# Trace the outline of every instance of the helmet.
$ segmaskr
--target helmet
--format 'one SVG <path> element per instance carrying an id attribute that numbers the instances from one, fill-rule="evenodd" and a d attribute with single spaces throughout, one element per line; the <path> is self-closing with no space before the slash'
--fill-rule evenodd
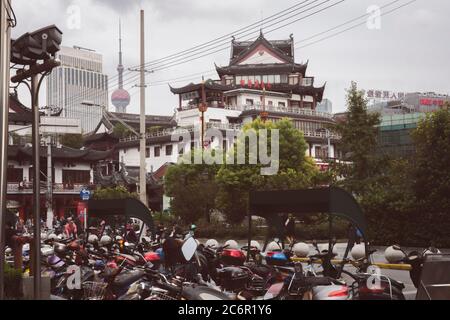
<path id="1" fill-rule="evenodd" d="M 119 235 L 115 237 L 115 241 L 119 241 L 123 240 L 123 237 Z"/>
<path id="2" fill-rule="evenodd" d="M 101 260 L 96 260 L 94 264 L 94 269 L 97 270 L 103 270 L 105 267 L 105 263 Z"/>
<path id="3" fill-rule="evenodd" d="M 97 235 L 94 234 L 90 234 L 92 235 L 89 235 L 88 240 L 89 243 L 93 244 L 97 243 L 99 239 L 98 239 Z"/>
<path id="4" fill-rule="evenodd" d="M 112 238 L 109 236 L 105 235 L 101 237 L 100 242 L 101 245 L 110 245 L 112 242 Z"/>
<path id="5" fill-rule="evenodd" d="M 206 241 L 205 246 L 209 248 L 215 249 L 219 247 L 219 244 L 217 240 L 213 239 L 210 239 Z"/>
<path id="6" fill-rule="evenodd" d="M 44 232 L 42 232 L 41 235 L 41 240 L 47 240 L 48 238 L 48 234 Z"/>
<path id="7" fill-rule="evenodd" d="M 67 249 L 66 245 L 60 243 L 56 243 L 58 244 L 55 244 L 54 249 L 55 253 L 59 254 L 63 254 L 65 253 Z"/>
<path id="8" fill-rule="evenodd" d="M 65 264 L 63 260 L 62 260 L 58 257 L 54 255 L 48 257 L 47 262 L 50 266 L 51 268 L 56 269 L 63 267 Z"/>
<path id="9" fill-rule="evenodd" d="M 194 224 L 192 224 L 190 228 L 192 230 L 194 230 L 198 227 Z"/>
<path id="10" fill-rule="evenodd" d="M 48 236 L 48 240 L 53 240 L 54 241 L 58 239 L 58 236 L 54 233 L 53 233 Z"/>
<path id="11" fill-rule="evenodd" d="M 12 254 L 13 250 L 12 249 L 8 247 L 8 248 L 5 249 L 5 254 Z"/>
<path id="12" fill-rule="evenodd" d="M 297 258 L 304 258 L 308 256 L 309 252 L 310 249 L 308 244 L 304 243 L 296 243 L 293 247 L 293 251 Z"/>
<path id="13" fill-rule="evenodd" d="M 238 249 L 239 247 L 238 243 L 234 240 L 229 240 L 225 242 L 225 246 L 227 246 L 227 249 Z"/>

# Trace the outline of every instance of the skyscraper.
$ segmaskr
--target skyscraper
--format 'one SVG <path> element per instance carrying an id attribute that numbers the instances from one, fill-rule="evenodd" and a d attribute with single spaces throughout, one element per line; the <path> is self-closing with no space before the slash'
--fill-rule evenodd
<path id="1" fill-rule="evenodd" d="M 122 44 L 121 29 L 121 25 L 119 21 L 119 64 L 117 68 L 118 74 L 118 89 L 114 91 L 111 97 L 111 102 L 115 107 L 117 113 L 126 113 L 126 109 L 130 102 L 131 97 L 129 93 L 123 87 L 123 74 L 124 68 L 123 63 Z"/>
<path id="2" fill-rule="evenodd" d="M 80 119 L 83 133 L 88 133 L 94 130 L 102 118 L 102 108 L 108 106 L 108 76 L 103 73 L 103 59 L 102 55 L 93 51 L 77 47 L 62 47 L 56 56 L 61 62 L 61 66 L 53 70 L 49 77 L 47 77 L 47 106 L 56 106 L 64 108 L 61 117 Z"/>

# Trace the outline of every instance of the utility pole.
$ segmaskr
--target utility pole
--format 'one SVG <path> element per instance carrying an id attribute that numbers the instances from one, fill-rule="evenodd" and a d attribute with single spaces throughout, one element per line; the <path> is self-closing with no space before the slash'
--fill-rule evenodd
<path id="1" fill-rule="evenodd" d="M 205 148 L 205 113 L 207 110 L 207 103 L 206 98 L 205 83 L 204 78 L 202 78 L 202 83 L 201 92 L 202 100 L 200 104 L 201 120 L 201 140 L 202 150 L 206 149 Z"/>
<path id="2" fill-rule="evenodd" d="M 0 159 L 3 159 L 0 163 L 0 300 L 4 300 L 4 271 L 5 257 L 4 253 L 5 243 L 5 228 L 7 185 L 7 167 L 8 129 L 9 96 L 10 60 L 10 24 L 8 20 L 8 14 L 6 5 L 6 1 L 0 1 L 0 107 Z"/>
<path id="3" fill-rule="evenodd" d="M 147 206 L 146 181 L 146 124 L 145 119 L 146 114 L 145 95 L 145 90 L 146 88 L 145 81 L 145 25 L 144 10 L 141 10 L 140 13 L 140 76 L 140 181 L 140 199 L 142 203 Z"/>
<path id="4" fill-rule="evenodd" d="M 52 157 L 52 137 L 48 134 L 47 141 L 47 219 L 46 224 L 48 229 L 52 229 L 53 225 L 53 218 L 54 216 L 52 204 L 53 204 L 53 180 Z M 50 116 L 50 109 L 48 109 L 47 115 Z"/>

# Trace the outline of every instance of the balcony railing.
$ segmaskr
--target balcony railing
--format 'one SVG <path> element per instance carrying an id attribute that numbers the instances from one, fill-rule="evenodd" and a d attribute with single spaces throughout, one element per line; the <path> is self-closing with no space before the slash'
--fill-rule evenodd
<path id="1" fill-rule="evenodd" d="M 304 108 L 298 108 L 277 106 L 265 106 L 265 108 L 261 105 L 248 105 L 244 106 L 227 106 L 223 107 L 227 110 L 244 111 L 263 111 L 264 108 L 268 112 L 274 112 L 290 114 L 309 116 L 319 117 L 331 119 L 333 118 L 333 114 L 323 112 L 319 112 L 315 110 Z"/>
<path id="2" fill-rule="evenodd" d="M 200 124 L 195 126 L 190 126 L 179 128 L 174 128 L 161 130 L 150 132 L 146 134 L 146 139 L 169 136 L 174 135 L 186 133 L 200 132 L 201 128 Z M 230 124 L 226 124 L 215 122 L 210 122 L 205 124 L 205 129 L 231 130 L 238 131 L 242 129 L 242 125 Z M 121 139 L 120 142 L 125 142 L 136 141 L 140 139 L 135 136 L 131 136 L 126 138 Z"/>
<path id="3" fill-rule="evenodd" d="M 69 184 L 53 183 L 53 194 L 80 194 L 81 190 L 87 187 L 90 187 L 90 184 Z M 18 183 L 8 182 L 7 187 L 7 193 L 32 194 L 33 192 L 33 186 L 32 182 L 23 183 Z M 40 186 L 40 192 L 43 193 L 47 192 L 47 187 L 46 182 L 42 182 Z"/>

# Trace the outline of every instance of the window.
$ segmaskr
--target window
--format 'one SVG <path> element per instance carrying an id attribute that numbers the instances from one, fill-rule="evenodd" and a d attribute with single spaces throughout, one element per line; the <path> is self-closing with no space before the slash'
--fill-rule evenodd
<path id="1" fill-rule="evenodd" d="M 89 184 L 90 182 L 90 171 L 84 170 L 63 170 L 62 174 L 63 176 L 63 184 Z"/>
<path id="2" fill-rule="evenodd" d="M 280 83 L 281 81 L 281 76 L 279 75 L 275 75 L 274 78 L 274 83 Z"/>
<path id="3" fill-rule="evenodd" d="M 149 154 L 151 154 L 150 149 L 150 147 L 146 147 L 146 158 L 150 158 L 151 155 Z"/>
<path id="4" fill-rule="evenodd" d="M 320 146 L 316 146 L 315 149 L 315 158 L 318 159 L 327 159 L 328 157 L 328 148 L 326 147 L 327 148 Z"/>
<path id="5" fill-rule="evenodd" d="M 228 144 L 227 146 L 227 140 L 223 140 L 223 146 L 222 144 L 223 152 L 226 153 L 227 152 L 227 148 Z"/>
<path id="6" fill-rule="evenodd" d="M 154 150 L 154 156 L 156 157 L 160 157 L 161 149 L 161 147 L 155 147 Z"/>
<path id="7" fill-rule="evenodd" d="M 313 83 L 312 78 L 304 78 L 302 82 L 303 82 L 302 85 L 305 86 L 312 86 Z"/>
<path id="8" fill-rule="evenodd" d="M 285 102 L 278 102 L 278 107 L 286 107 L 286 106 Z"/>
<path id="9" fill-rule="evenodd" d="M 285 84 L 288 83 L 288 76 L 284 74 L 285 75 L 281 75 L 281 83 Z"/>
<path id="10" fill-rule="evenodd" d="M 171 145 L 167 145 L 166 148 L 166 156 L 171 156 L 173 152 L 173 146 Z"/>
<path id="11" fill-rule="evenodd" d="M 7 182 L 10 182 L 15 183 L 23 181 L 23 169 L 21 168 L 8 167 L 7 172 Z"/>
<path id="12" fill-rule="evenodd" d="M 269 75 L 267 76 L 268 78 L 268 83 L 272 83 L 271 84 L 275 83 L 275 76 L 273 75 Z"/>
<path id="13" fill-rule="evenodd" d="M 249 106 L 253 106 L 254 104 L 254 100 L 252 99 L 246 99 L 246 105 Z"/>
<path id="14" fill-rule="evenodd" d="M 297 76 L 293 76 L 295 77 L 289 77 L 289 84 L 292 85 L 297 85 L 299 82 L 299 77 Z"/>
<path id="15" fill-rule="evenodd" d="M 273 106 L 273 101 L 268 101 L 268 106 Z"/>

